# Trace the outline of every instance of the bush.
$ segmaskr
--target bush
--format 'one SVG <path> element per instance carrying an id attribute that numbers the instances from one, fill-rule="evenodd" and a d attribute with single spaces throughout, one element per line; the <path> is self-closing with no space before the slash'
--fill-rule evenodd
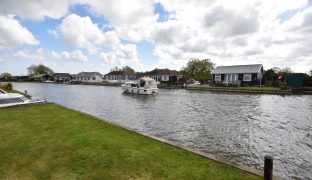
<path id="1" fill-rule="evenodd" d="M 288 89 L 287 84 L 286 82 L 279 82 L 279 86 L 281 90 L 287 90 Z"/>
<path id="2" fill-rule="evenodd" d="M 271 80 L 266 80 L 265 82 L 265 86 L 272 86 L 273 84 Z"/>
<path id="3" fill-rule="evenodd" d="M 7 90 L 8 91 L 9 90 L 13 90 L 13 88 L 11 83 L 6 83 L 8 84 L 0 85 L 0 89 Z"/>

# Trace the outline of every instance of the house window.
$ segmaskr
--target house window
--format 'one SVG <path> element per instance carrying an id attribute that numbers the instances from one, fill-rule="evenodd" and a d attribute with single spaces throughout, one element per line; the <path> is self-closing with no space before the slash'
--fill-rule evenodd
<path id="1" fill-rule="evenodd" d="M 251 81 L 251 79 L 252 75 L 250 74 L 244 74 L 243 77 L 243 81 Z"/>
<path id="2" fill-rule="evenodd" d="M 226 74 L 225 77 L 225 82 L 234 82 L 238 80 L 238 74 Z"/>
<path id="3" fill-rule="evenodd" d="M 221 81 L 221 74 L 216 74 L 214 80 L 217 81 Z"/>
<path id="4" fill-rule="evenodd" d="M 95 80 L 95 77 L 92 77 L 92 80 Z"/>
<path id="5" fill-rule="evenodd" d="M 169 79 L 167 75 L 164 75 L 163 77 L 163 81 L 168 81 Z"/>

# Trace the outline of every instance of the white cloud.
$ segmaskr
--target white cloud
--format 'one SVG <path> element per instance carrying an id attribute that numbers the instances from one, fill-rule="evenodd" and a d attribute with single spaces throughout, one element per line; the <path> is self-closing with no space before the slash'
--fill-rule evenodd
<path id="1" fill-rule="evenodd" d="M 156 22 L 159 16 L 154 14 L 154 4 L 153 0 L 130 0 L 132 1 L 126 0 L 104 0 L 106 1 L 98 0 L 81 0 L 78 2 L 83 3 L 90 5 L 92 11 L 96 14 L 102 16 L 110 22 L 116 31 L 116 32 L 121 39 L 129 40 L 130 41 L 137 42 L 145 38 L 150 36 L 150 30 Z"/>
<path id="2" fill-rule="evenodd" d="M 138 53 L 137 52 L 137 48 L 135 44 L 130 44 L 122 45 L 124 44 L 119 44 L 115 46 L 114 46 L 112 51 L 107 53 L 102 52 L 99 54 L 99 58 L 104 61 L 103 62 L 108 64 L 117 63 L 121 65 L 126 65 L 135 63 L 139 63 Z"/>
<path id="3" fill-rule="evenodd" d="M 73 0 L 57 1 L 47 0 L 43 1 L 35 0 L 24 1 L 10 0 L 1 0 L 0 5 L 0 20 L 5 22 L 0 24 L 0 49 L 4 47 L 13 47 L 24 44 L 35 45 L 39 43 L 31 33 L 15 18 L 7 14 L 14 14 L 22 19 L 26 18 L 41 20 L 47 17 L 57 19 L 65 17 L 57 29 L 47 31 L 55 37 L 62 40 L 68 44 L 81 49 L 85 49 L 94 56 L 98 55 L 105 63 L 118 63 L 139 62 L 137 44 L 121 44 L 121 40 L 127 40 L 131 43 L 136 43 L 143 40 L 153 43 L 155 47 L 153 54 L 158 63 L 156 66 L 181 68 L 188 59 L 193 57 L 202 58 L 210 58 L 218 65 L 257 63 L 263 63 L 267 69 L 273 66 L 289 66 L 294 69 L 304 71 L 312 68 L 312 43 L 312 8 L 308 6 L 308 0 L 274 0 L 270 1 L 250 0 L 233 1 L 229 0 L 196 0 L 192 1 L 186 0 L 135 0 L 131 1 L 125 0 Z M 77 3 L 87 5 L 92 14 L 103 18 L 110 23 L 96 24 L 88 16 L 84 17 L 74 14 L 67 15 L 69 6 Z M 84 62 L 87 57 L 79 50 L 72 52 L 50 52 L 49 55 L 57 59 L 79 59 Z M 154 11 L 154 3 L 160 3 L 169 14 L 166 22 L 157 22 L 158 16 Z M 27 52 L 20 51 L 16 56 L 32 58 Z M 104 52 L 111 48 L 112 52 Z"/>
<path id="4" fill-rule="evenodd" d="M 81 50 L 75 50 L 77 51 L 70 52 L 64 51 L 60 53 L 54 52 L 56 51 L 51 51 L 51 56 L 57 59 L 61 59 L 61 60 L 63 59 L 77 61 L 86 62 L 88 61 L 88 57 L 87 56 L 83 54 Z"/>
<path id="5" fill-rule="evenodd" d="M 24 27 L 19 23 L 20 22 L 13 17 L 15 16 L 0 16 L 0 47 L 12 47 L 22 45 L 24 44 L 35 45 L 39 44 L 39 42 L 32 34 L 32 33 L 27 30 L 28 29 Z"/>
<path id="6" fill-rule="evenodd" d="M 256 12 L 254 8 L 247 7 L 238 11 L 235 11 L 230 9 L 226 9 L 223 6 L 219 6 L 212 9 L 212 10 L 205 14 L 204 21 L 204 27 L 208 28 L 209 31 L 215 36 L 220 36 L 229 37 L 242 35 L 254 33 L 258 31 L 259 25 L 258 15 L 257 10 Z"/>
<path id="7" fill-rule="evenodd" d="M 290 0 L 282 1 L 278 0 L 272 1 L 252 1 L 248 0 L 244 1 L 233 1 L 227 0 L 215 1 L 195 0 L 197 1 L 158 0 L 170 14 L 171 19 L 165 22 L 160 22 L 155 25 L 150 39 L 155 45 L 154 55 L 159 61 L 158 66 L 166 64 L 170 67 L 179 67 L 183 66 L 183 61 L 193 57 L 200 58 L 210 58 L 218 65 L 242 64 L 255 63 L 263 63 L 267 69 L 273 66 L 288 66 L 294 69 L 304 71 L 312 67 L 312 51 L 311 46 L 312 21 L 310 20 L 312 16 L 310 12 L 312 8 L 307 8 L 307 0 L 302 0 L 294 1 Z M 284 13 L 295 13 L 290 19 Z M 310 57 L 310 65 L 304 68 L 301 64 L 308 64 L 309 58 L 306 57 Z"/>
<path id="8" fill-rule="evenodd" d="M 53 36 L 53 37 L 57 39 L 58 37 L 58 32 L 56 30 L 52 30 L 50 29 L 46 31 Z"/>
<path id="9" fill-rule="evenodd" d="M 64 16 L 68 13 L 68 9 L 69 5 L 74 1 L 70 0 L 37 0 L 29 0 L 25 1 L 15 0 L 1 0 L 0 3 L 0 14 L 15 14 L 23 18 L 39 20 L 45 19 L 43 18 L 47 17 L 57 19 L 58 19 Z"/>
<path id="10" fill-rule="evenodd" d="M 40 48 L 34 51 L 26 50 L 21 50 L 16 52 L 12 54 L 12 58 L 16 60 L 27 60 L 38 61 L 42 61 L 46 59 L 45 57 L 45 53 L 44 49 Z"/>
<path id="11" fill-rule="evenodd" d="M 118 44 L 120 40 L 119 39 L 114 31 L 103 32 L 99 29 L 98 25 L 93 23 L 89 17 L 81 17 L 75 14 L 71 14 L 62 20 L 62 22 L 58 29 L 59 33 L 65 42 L 69 44 L 79 48 L 83 48 L 87 49 L 91 53 L 96 53 L 102 47 L 114 45 Z"/>
<path id="12" fill-rule="evenodd" d="M 81 50 L 76 50 L 71 52 L 65 51 L 63 51 L 59 53 L 55 51 L 50 51 L 42 48 L 38 48 L 38 49 L 34 51 L 26 49 L 20 50 L 11 54 L 7 54 L 7 56 L 15 60 L 27 60 L 43 62 L 47 62 L 51 60 L 51 58 L 52 56 L 52 59 L 69 60 L 80 62 L 84 62 L 88 61 L 88 57 L 86 55 L 85 56 Z"/>
<path id="13" fill-rule="evenodd" d="M 136 25 L 146 21 L 147 21 L 151 20 L 149 19 L 154 16 L 154 7 L 153 0 L 130 0 L 132 1 L 126 0 L 108 0 L 102 1 L 104 0 L 80 0 L 81 3 L 85 3 L 90 5 L 92 10 L 97 14 L 103 16 L 111 22 L 112 24 L 117 25 Z"/>

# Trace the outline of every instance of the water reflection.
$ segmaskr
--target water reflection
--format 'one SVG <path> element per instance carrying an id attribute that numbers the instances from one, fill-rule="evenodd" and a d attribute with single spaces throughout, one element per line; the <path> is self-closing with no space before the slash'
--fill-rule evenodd
<path id="1" fill-rule="evenodd" d="M 117 87 L 41 84 L 20 83 L 14 84 L 15 88 L 22 91 L 26 90 L 35 97 L 46 97 L 48 101 L 52 101 L 108 120 L 153 135 L 210 153 L 227 160 L 262 169 L 264 156 L 268 154 L 274 157 L 274 166 L 276 174 L 284 177 L 302 179 L 309 179 L 312 175 L 312 131 L 311 118 L 312 96 L 288 96 L 266 95 L 231 94 L 189 91 L 183 90 L 161 90 L 157 96 L 147 96 L 132 94 L 121 94 L 121 88 Z"/>

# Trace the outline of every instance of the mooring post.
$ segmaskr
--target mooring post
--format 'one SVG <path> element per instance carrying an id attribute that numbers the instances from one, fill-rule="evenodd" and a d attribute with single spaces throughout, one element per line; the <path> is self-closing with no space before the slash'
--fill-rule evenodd
<path id="1" fill-rule="evenodd" d="M 264 164 L 264 180 L 272 180 L 273 174 L 273 157 L 267 155 L 266 157 L 265 155 Z"/>

